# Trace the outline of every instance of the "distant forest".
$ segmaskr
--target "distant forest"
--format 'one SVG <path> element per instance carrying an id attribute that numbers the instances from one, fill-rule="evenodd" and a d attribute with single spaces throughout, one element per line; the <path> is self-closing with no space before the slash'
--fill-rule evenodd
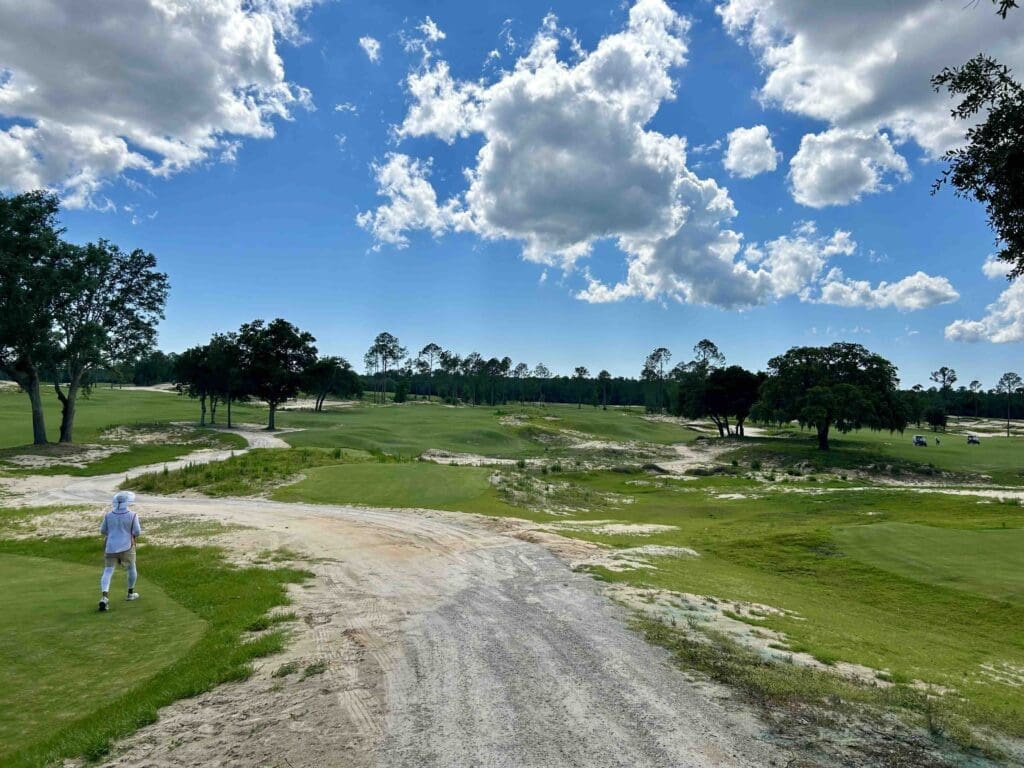
<path id="1" fill-rule="evenodd" d="M 594 373 L 581 366 L 570 375 L 553 373 L 544 365 L 513 364 L 510 358 L 485 358 L 475 352 L 462 356 L 429 344 L 415 358 L 403 355 L 395 367 L 384 370 L 378 355 L 369 353 L 364 361 L 368 372 L 354 375 L 361 391 L 342 395 L 400 402 L 434 397 L 450 404 L 493 406 L 517 402 L 574 404 L 595 407 L 633 406 L 683 417 L 692 416 L 693 378 L 685 375 L 703 366 L 724 365 L 725 359 L 714 344 L 705 339 L 694 348 L 694 358 L 670 367 L 671 353 L 663 348 L 654 351 L 643 364 L 637 377 L 611 376 L 606 370 Z M 1013 396 L 995 387 L 984 389 L 977 380 L 962 384 L 955 371 L 944 366 L 932 374 L 933 386 L 900 390 L 910 424 L 922 425 L 929 413 L 943 412 L 949 416 L 1001 419 L 1011 418 L 1024 420 L 1024 392 Z M 156 350 L 127 365 L 93 370 L 92 384 L 149 386 L 179 381 L 180 355 Z M 43 371 L 49 380 L 56 380 L 58 371 Z"/>

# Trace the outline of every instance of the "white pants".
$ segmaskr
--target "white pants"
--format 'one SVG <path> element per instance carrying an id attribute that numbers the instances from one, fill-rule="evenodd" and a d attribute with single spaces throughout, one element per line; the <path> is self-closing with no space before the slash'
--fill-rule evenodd
<path id="1" fill-rule="evenodd" d="M 101 592 L 109 592 L 112 577 L 116 567 L 115 565 L 108 565 L 103 570 L 100 582 Z M 137 580 L 137 568 L 135 562 L 130 562 L 127 564 L 128 584 L 129 590 L 133 589 Z"/>

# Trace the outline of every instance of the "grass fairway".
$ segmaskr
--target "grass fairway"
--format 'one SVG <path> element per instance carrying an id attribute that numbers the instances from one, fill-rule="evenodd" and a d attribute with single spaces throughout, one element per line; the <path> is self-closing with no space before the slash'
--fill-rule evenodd
<path id="1" fill-rule="evenodd" d="M 117 600 L 124 576 L 116 574 L 114 606 L 108 615 L 96 613 L 99 565 L 96 539 L 56 539 L 0 541 L 0 573 L 5 593 L 4 611 L 0 615 L 0 708 L 0 764 L 7 768 L 51 765 L 66 757 L 83 756 L 95 760 L 107 752 L 111 741 L 156 720 L 158 709 L 178 699 L 199 694 L 223 682 L 247 677 L 250 660 L 280 650 L 285 639 L 282 630 L 274 630 L 243 643 L 247 631 L 273 607 L 287 603 L 286 584 L 303 580 L 307 574 L 290 569 L 235 568 L 225 563 L 219 550 L 212 547 L 140 547 L 139 557 L 141 601 L 129 604 Z M 0 510 L 0 522 L 24 519 L 24 512 Z"/>
<path id="2" fill-rule="evenodd" d="M 1024 604 L 1024 529 L 962 530 L 901 523 L 885 523 L 874 525 L 850 527 L 837 531 L 837 542 L 849 556 L 875 567 L 913 580 L 970 593 L 995 600 Z"/>
<path id="3" fill-rule="evenodd" d="M 453 467 L 424 462 L 398 464 L 380 463 L 350 464 L 320 467 L 309 470 L 305 479 L 296 484 L 279 489 L 273 493 L 273 498 L 284 501 L 400 507 L 487 512 L 503 506 L 489 484 L 490 469 L 473 467 Z"/>
<path id="4" fill-rule="evenodd" d="M 539 407 L 510 404 L 502 407 L 447 407 L 439 404 L 416 402 L 398 406 L 378 407 L 363 405 L 316 414 L 305 412 L 282 412 L 280 425 L 300 428 L 304 431 L 283 435 L 295 447 L 348 448 L 377 451 L 414 458 L 429 448 L 507 458 L 533 457 L 566 450 L 567 441 L 560 439 L 562 430 L 571 430 L 604 440 L 637 441 L 660 444 L 683 442 L 695 438 L 696 433 L 677 424 L 645 419 L 640 410 L 578 408 L 566 405 Z"/>
<path id="5" fill-rule="evenodd" d="M 155 585 L 147 583 L 142 601 L 123 603 L 124 572 L 115 576 L 113 608 L 106 614 L 97 613 L 99 559 L 94 567 L 34 557 L 0 554 L 0 583 L 4 584 L 5 606 L 0 618 L 0 667 L 4 683 L 0 688 L 0 709 L 6 714 L 0 720 L 0 758 L 40 740 L 108 702 L 118 699 L 134 681 L 146 680 L 181 657 L 204 633 L 207 623 L 171 599 Z"/>

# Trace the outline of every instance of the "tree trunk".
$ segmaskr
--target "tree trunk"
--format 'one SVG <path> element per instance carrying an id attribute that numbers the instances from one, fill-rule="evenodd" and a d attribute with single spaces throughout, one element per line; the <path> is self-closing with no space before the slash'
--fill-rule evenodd
<path id="1" fill-rule="evenodd" d="M 218 402 L 217 397 L 211 395 L 210 402 L 210 424 L 215 426 L 216 422 L 216 413 Z"/>
<path id="2" fill-rule="evenodd" d="M 269 415 L 267 431 L 276 431 L 276 424 L 275 420 L 277 404 L 275 403 L 269 403 Z"/>
<path id="3" fill-rule="evenodd" d="M 825 424 L 817 427 L 817 432 L 819 449 L 825 451 L 830 450 L 828 434 L 829 434 L 829 425 Z"/>
<path id="4" fill-rule="evenodd" d="M 201 409 L 201 417 L 199 427 L 206 427 L 206 415 L 207 409 L 206 400 L 206 396 L 202 395 L 199 399 L 200 399 Z"/>
<path id="5" fill-rule="evenodd" d="M 24 390 L 30 399 L 32 415 L 33 443 L 37 445 L 44 445 L 48 443 L 46 431 L 39 375 L 34 365 L 30 365 L 24 373 L 11 371 L 15 380 Z"/>
<path id="6" fill-rule="evenodd" d="M 62 406 L 62 412 L 59 442 L 64 443 L 71 443 L 73 439 L 73 428 L 78 394 L 80 390 L 81 373 L 72 376 L 68 386 L 68 390 L 66 396 L 61 390 L 59 384 L 54 385 L 59 400 Z"/>
<path id="7" fill-rule="evenodd" d="M 229 392 L 226 402 L 227 408 L 227 428 L 230 429 L 232 428 L 232 398 Z"/>

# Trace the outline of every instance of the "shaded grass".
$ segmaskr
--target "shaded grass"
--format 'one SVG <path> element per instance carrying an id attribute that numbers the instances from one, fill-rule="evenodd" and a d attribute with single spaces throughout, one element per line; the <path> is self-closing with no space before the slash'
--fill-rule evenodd
<path id="1" fill-rule="evenodd" d="M 41 766 L 78 754 L 94 759 L 106 753 L 112 741 L 156 720 L 158 709 L 180 698 L 197 695 L 225 681 L 244 679 L 249 673 L 251 660 L 280 650 L 285 639 L 282 631 L 272 631 L 249 642 L 239 642 L 245 630 L 273 607 L 288 603 L 285 585 L 303 580 L 308 574 L 292 569 L 235 568 L 227 564 L 219 550 L 211 547 L 145 547 L 140 550 L 140 585 L 154 584 L 206 628 L 184 653 L 161 669 L 138 672 L 129 665 L 114 670 L 113 675 L 120 687 L 108 697 L 91 697 L 90 702 L 96 709 L 66 713 L 64 722 L 54 726 L 65 700 L 60 696 L 48 696 L 31 715 L 46 727 L 29 743 L 10 750 L 5 741 L 0 759 L 4 766 Z M 97 569 L 89 580 L 93 590 L 98 576 L 96 542 L 91 539 L 52 539 L 44 541 L 0 541 L 0 554 L 44 558 L 60 564 L 84 564 Z M 73 679 L 93 672 L 89 664 L 74 664 L 59 632 L 38 636 L 49 665 Z M 16 645 L 12 661 L 0 669 L 5 684 L 0 687 L 4 710 L 24 706 L 25 697 L 10 677 L 13 667 L 27 662 L 27 651 Z M 110 628 L 125 608 L 116 604 L 110 614 L 97 614 L 92 599 L 81 606 L 83 621 L 107 622 L 108 633 L 101 642 L 117 644 L 119 635 Z M 10 636 L 9 613 L 0 614 L 0 637 Z M 46 612 L 36 612 L 37 621 L 46 621 Z M 81 652 L 98 653 L 97 647 L 84 647 Z M 162 623 L 163 613 L 146 619 Z M 129 608 L 144 607 L 145 598 Z"/>

